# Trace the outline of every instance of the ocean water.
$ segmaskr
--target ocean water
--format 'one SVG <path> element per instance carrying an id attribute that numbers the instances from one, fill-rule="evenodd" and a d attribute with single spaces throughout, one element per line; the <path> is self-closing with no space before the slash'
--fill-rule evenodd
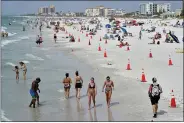
<path id="1" fill-rule="evenodd" d="M 1 97 L 2 101 L 1 106 L 1 120 L 4 121 L 66 121 L 80 120 L 78 121 L 88 120 L 85 108 L 87 108 L 87 97 L 84 96 L 83 104 L 79 104 L 82 102 L 77 102 L 75 98 L 72 98 L 68 100 L 64 100 L 63 86 L 61 81 L 64 77 L 66 72 L 70 73 L 70 77 L 74 78 L 74 74 L 77 69 L 79 72 L 83 77 L 85 82 L 83 87 L 87 86 L 88 80 L 92 75 L 98 79 L 98 75 L 97 71 L 94 75 L 93 69 L 89 66 L 85 64 L 81 60 L 74 58 L 71 54 L 71 50 L 64 48 L 61 43 L 55 45 L 48 36 L 48 32 L 45 31 L 46 29 L 43 30 L 42 34 L 44 42 L 41 47 L 38 47 L 35 42 L 38 33 L 39 35 L 38 28 L 32 29 L 32 26 L 26 25 L 26 22 L 27 18 L 17 17 L 2 17 L 2 26 L 1 30 L 4 30 L 11 33 L 8 38 L 2 38 L 1 43 L 2 58 L 1 63 L 1 86 L 2 90 Z M 35 109 L 27 107 L 31 101 L 31 97 L 29 91 L 32 81 L 37 77 L 41 77 L 40 90 L 41 90 L 40 97 L 41 106 Z M 22 60 L 26 65 L 28 70 L 27 73 L 27 79 L 25 82 L 23 79 L 22 72 L 20 69 L 20 80 L 18 81 L 15 80 L 15 72 L 11 70 Z M 83 112 L 75 115 L 80 107 L 83 106 Z M 72 86 L 71 91 L 71 95 L 74 96 L 75 94 L 74 86 Z M 81 95 L 85 95 L 86 93 L 86 88 L 82 88 Z M 26 26 L 26 31 L 22 31 L 22 24 L 25 24 Z M 68 115 L 72 115 L 74 117 L 68 117 Z M 13 25 L 9 25 L 10 22 Z M 88 71 L 88 73 L 85 72 Z"/>

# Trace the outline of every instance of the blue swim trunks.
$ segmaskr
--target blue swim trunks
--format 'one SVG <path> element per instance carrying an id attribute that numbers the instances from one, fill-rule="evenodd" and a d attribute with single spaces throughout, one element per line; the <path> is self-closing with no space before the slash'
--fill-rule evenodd
<path id="1" fill-rule="evenodd" d="M 30 90 L 30 94 L 34 100 L 35 98 L 36 100 L 36 94 L 31 88 Z"/>

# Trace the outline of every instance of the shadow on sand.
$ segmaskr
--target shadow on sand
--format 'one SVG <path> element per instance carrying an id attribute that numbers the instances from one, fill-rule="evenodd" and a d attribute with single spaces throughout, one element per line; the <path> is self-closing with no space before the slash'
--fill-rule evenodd
<path id="1" fill-rule="evenodd" d="M 111 104 L 110 102 L 110 107 L 120 104 L 119 102 L 112 102 Z"/>
<path id="2" fill-rule="evenodd" d="M 168 112 L 165 112 L 167 111 L 161 110 L 160 111 L 156 113 L 159 115 L 164 115 L 164 114 Z"/>

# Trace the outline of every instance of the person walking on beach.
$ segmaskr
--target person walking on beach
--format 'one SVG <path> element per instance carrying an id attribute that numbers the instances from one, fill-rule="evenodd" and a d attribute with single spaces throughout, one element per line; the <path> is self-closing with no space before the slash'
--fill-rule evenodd
<path id="1" fill-rule="evenodd" d="M 21 69 L 23 69 L 23 77 L 25 81 L 26 79 L 27 67 L 26 67 L 25 63 L 21 62 L 18 63 L 21 65 Z"/>
<path id="2" fill-rule="evenodd" d="M 154 77 L 153 79 L 152 77 L 153 84 L 151 84 L 148 91 L 148 95 L 149 95 L 152 106 L 154 116 L 153 114 L 154 119 L 155 118 L 157 117 L 158 103 L 158 102 L 160 98 L 160 94 L 162 93 L 162 89 L 160 85 L 157 83 L 157 79 Z"/>
<path id="3" fill-rule="evenodd" d="M 75 79 L 75 83 L 76 95 L 77 98 L 80 99 L 80 91 L 82 87 L 83 83 L 83 80 L 81 76 L 80 77 L 78 71 L 76 71 L 75 74 L 76 75 Z"/>
<path id="4" fill-rule="evenodd" d="M 35 104 L 37 99 L 37 103 L 39 106 L 39 96 L 37 92 L 38 90 L 40 94 L 39 83 L 41 80 L 38 76 L 38 78 L 35 78 L 37 79 L 33 81 L 31 87 L 30 92 L 30 96 L 31 94 L 32 98 L 31 102 L 29 106 L 30 108 L 33 104 L 33 108 L 35 108 Z"/>
<path id="5" fill-rule="evenodd" d="M 15 66 L 15 69 L 12 70 L 15 71 L 16 75 L 16 80 L 19 80 L 19 70 L 18 66 Z"/>
<path id="6" fill-rule="evenodd" d="M 141 30 L 139 33 L 139 38 L 141 41 L 142 34 Z"/>
<path id="7" fill-rule="evenodd" d="M 108 108 L 110 107 L 110 103 L 112 94 L 112 88 L 114 91 L 114 84 L 112 80 L 111 82 L 109 75 L 108 77 L 107 75 L 106 80 L 104 83 L 102 90 L 102 92 L 104 92 L 104 88 L 105 88 L 106 100 Z"/>
<path id="8" fill-rule="evenodd" d="M 87 91 L 88 99 L 89 111 L 91 107 L 91 98 L 92 98 L 94 106 L 95 108 L 95 97 L 97 94 L 97 87 L 94 81 L 94 79 L 92 76 L 90 83 L 89 83 Z"/>
<path id="9" fill-rule="evenodd" d="M 55 33 L 54 35 L 54 40 L 56 44 L 57 37 Z"/>
<path id="10" fill-rule="evenodd" d="M 66 76 L 63 80 L 64 87 L 65 93 L 65 97 L 66 99 L 69 98 L 70 90 L 72 81 L 70 77 L 69 78 L 69 73 L 66 73 L 65 76 Z"/>

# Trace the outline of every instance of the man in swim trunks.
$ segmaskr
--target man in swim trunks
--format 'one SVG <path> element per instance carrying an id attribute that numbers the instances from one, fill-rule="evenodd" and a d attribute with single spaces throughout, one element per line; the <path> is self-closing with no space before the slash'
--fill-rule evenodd
<path id="1" fill-rule="evenodd" d="M 38 78 L 35 78 L 37 79 L 33 81 L 32 84 L 30 91 L 30 95 L 32 96 L 32 100 L 29 106 L 30 107 L 31 107 L 33 103 L 33 108 L 35 108 L 35 104 L 37 99 L 37 103 L 39 106 L 39 96 L 37 92 L 38 90 L 40 94 L 39 83 L 41 80 L 38 76 Z"/>
<path id="2" fill-rule="evenodd" d="M 108 108 L 110 107 L 111 96 L 112 94 L 112 88 L 114 91 L 114 85 L 113 81 L 111 81 L 109 76 L 107 76 L 106 78 L 106 82 L 105 80 L 104 85 L 102 89 L 102 92 L 104 92 L 104 88 L 105 88 L 106 98 L 106 100 Z"/>

